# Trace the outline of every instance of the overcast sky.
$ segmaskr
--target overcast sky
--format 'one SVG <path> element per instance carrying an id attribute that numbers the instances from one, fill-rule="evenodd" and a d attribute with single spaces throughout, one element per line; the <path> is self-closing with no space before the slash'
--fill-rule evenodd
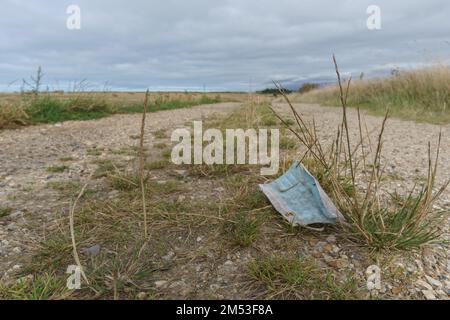
<path id="1" fill-rule="evenodd" d="M 145 0 L 73 0 L 69 1 L 53 0 L 2 0 L 0 15 L 0 90 L 18 90 L 22 81 L 42 66 L 45 74 L 44 82 L 51 89 L 67 90 L 72 83 L 86 79 L 92 90 L 102 88 L 106 82 L 109 89 L 120 90 L 183 90 L 249 90 L 269 86 L 272 79 L 296 84 L 306 80 L 327 81 L 334 79 L 331 58 L 332 53 L 336 54 L 342 70 L 357 77 L 362 71 L 368 76 L 380 75 L 394 68 L 406 69 L 437 62 L 450 62 L 450 0 L 343 0 L 339 1 L 327 0 L 167 0 L 161 1 Z M 67 7 L 73 3 L 81 8 L 81 30 L 70 30 L 66 27 Z M 369 30 L 366 25 L 368 15 L 365 11 L 369 5 L 378 5 L 381 10 L 381 30 Z"/>

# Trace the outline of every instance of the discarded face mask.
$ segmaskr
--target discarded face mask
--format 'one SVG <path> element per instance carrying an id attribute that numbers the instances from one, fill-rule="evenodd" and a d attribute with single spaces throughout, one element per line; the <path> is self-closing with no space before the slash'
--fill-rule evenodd
<path id="1" fill-rule="evenodd" d="M 319 183 L 308 171 L 305 167 L 296 161 L 283 175 L 271 183 L 258 185 L 270 201 L 275 209 L 280 213 L 293 225 L 328 224 L 334 224 L 340 221 L 345 221 L 342 215 L 322 188 Z"/>

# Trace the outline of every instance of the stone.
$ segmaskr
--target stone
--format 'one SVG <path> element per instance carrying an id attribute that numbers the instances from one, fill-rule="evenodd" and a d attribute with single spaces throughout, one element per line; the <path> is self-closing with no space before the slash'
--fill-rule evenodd
<path id="1" fill-rule="evenodd" d="M 432 291 L 433 289 L 431 285 L 424 281 L 419 279 L 419 280 L 416 281 L 416 285 L 417 285 L 422 288 L 427 290 Z"/>
<path id="2" fill-rule="evenodd" d="M 187 171 L 188 170 L 174 170 L 174 171 L 177 175 L 184 176 L 186 175 Z"/>
<path id="3" fill-rule="evenodd" d="M 436 300 L 436 298 L 435 294 L 433 290 L 422 290 L 422 293 L 427 300 Z"/>
<path id="4" fill-rule="evenodd" d="M 146 299 L 147 295 L 147 293 L 145 292 L 139 292 L 136 297 L 138 300 L 142 300 Z"/>
<path id="5" fill-rule="evenodd" d="M 163 280 L 158 280 L 160 281 L 155 281 L 154 283 L 155 287 L 159 289 L 160 288 L 162 288 L 166 286 L 168 282 L 169 281 Z"/>
<path id="6" fill-rule="evenodd" d="M 333 235 L 329 235 L 326 239 L 327 242 L 331 243 L 335 243 L 336 241 L 336 237 Z"/>
<path id="7" fill-rule="evenodd" d="M 398 287 L 393 287 L 391 290 L 391 292 L 395 295 L 397 295 L 401 293 L 402 289 L 399 285 Z"/>
<path id="8" fill-rule="evenodd" d="M 169 251 L 168 254 L 162 257 L 163 260 L 168 261 L 172 260 L 172 259 L 175 255 L 176 254 L 172 251 Z"/>
<path id="9" fill-rule="evenodd" d="M 100 252 L 101 248 L 101 246 L 97 244 L 98 245 L 90 246 L 92 247 L 82 249 L 82 252 L 88 254 L 92 255 L 96 255 Z"/>
<path id="10" fill-rule="evenodd" d="M 428 283 L 437 288 L 442 288 L 443 286 L 441 282 L 427 275 L 425 275 L 425 277 Z"/>
<path id="11" fill-rule="evenodd" d="M 20 247 L 15 247 L 11 250 L 15 253 L 18 254 L 20 254 L 22 250 L 21 251 Z"/>

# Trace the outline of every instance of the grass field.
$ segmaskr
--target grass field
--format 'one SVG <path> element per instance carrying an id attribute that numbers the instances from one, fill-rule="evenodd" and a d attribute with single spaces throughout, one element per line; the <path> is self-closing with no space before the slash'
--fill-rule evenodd
<path id="1" fill-rule="evenodd" d="M 43 123 L 53 123 L 71 120 L 85 120 L 102 118 L 109 115 L 121 113 L 137 113 L 142 112 L 143 93 L 133 92 L 121 93 L 115 92 L 93 93 L 42 93 L 38 95 L 28 94 L 0 94 L 0 129 Z M 209 104 L 221 102 L 238 101 L 244 100 L 247 94 L 231 93 L 150 93 L 149 112 L 189 107 L 197 105 Z"/>
<path id="2" fill-rule="evenodd" d="M 375 114 L 383 116 L 388 108 L 392 116 L 411 120 L 441 124 L 450 122 L 450 66 L 438 65 L 432 67 L 411 71 L 399 71 L 388 77 L 370 80 L 352 80 L 348 98 L 348 105 L 352 107 L 360 107 L 366 109 Z M 339 98 L 339 88 L 334 85 L 313 90 L 304 94 L 293 94 L 292 99 L 295 102 L 317 103 L 334 106 L 340 105 Z"/>

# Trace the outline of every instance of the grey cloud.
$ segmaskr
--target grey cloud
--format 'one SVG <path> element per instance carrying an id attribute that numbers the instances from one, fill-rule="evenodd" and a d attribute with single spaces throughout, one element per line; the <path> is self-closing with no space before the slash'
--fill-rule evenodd
<path id="1" fill-rule="evenodd" d="M 94 85 L 102 86 L 107 80 L 112 89 L 129 90 L 142 90 L 149 87 L 155 90 L 199 90 L 205 85 L 208 90 L 248 90 L 250 81 L 255 89 L 268 85 L 272 79 L 283 80 L 288 84 L 311 80 L 326 82 L 334 78 L 330 55 L 335 52 L 342 68 L 347 74 L 364 72 L 370 76 L 376 76 L 387 72 L 394 67 L 411 68 L 437 61 L 449 62 L 450 46 L 448 32 L 450 28 L 450 3 L 445 0 L 418 1 L 354 0 L 339 1 L 323 0 L 245 0 L 211 1 L 205 0 L 169 1 L 89 1 L 85 0 L 49 1 L 3 0 L 0 24 L 0 89 L 17 89 L 17 83 L 8 87 L 12 81 L 27 77 L 41 64 L 46 74 L 46 80 L 50 86 L 65 88 L 71 82 L 86 78 Z M 81 30 L 71 31 L 66 29 L 66 9 L 69 4 L 79 4 L 83 21 Z M 366 28 L 366 8 L 371 4 L 379 5 L 382 13 L 382 30 L 370 31 Z"/>

